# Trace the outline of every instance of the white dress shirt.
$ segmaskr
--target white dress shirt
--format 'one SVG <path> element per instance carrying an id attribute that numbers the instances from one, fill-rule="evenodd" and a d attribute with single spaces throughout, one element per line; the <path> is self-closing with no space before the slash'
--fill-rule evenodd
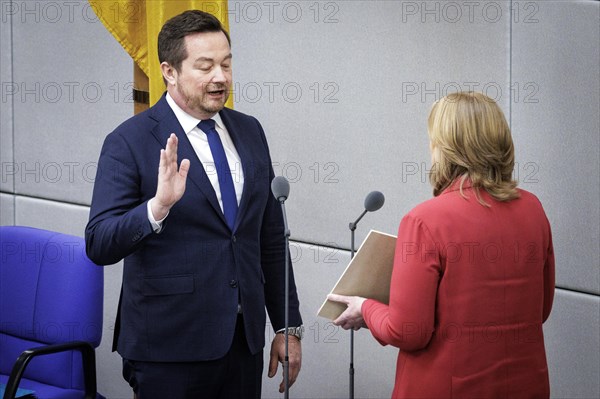
<path id="1" fill-rule="evenodd" d="M 197 126 L 200 120 L 190 115 L 179 107 L 167 92 L 166 100 L 173 111 L 189 140 L 209 179 L 214 189 L 222 211 L 223 207 L 217 172 L 206 134 Z M 215 127 L 223 145 L 231 172 L 238 204 L 239 205 L 243 191 L 244 179 L 242 164 L 238 153 L 229 134 L 218 113 L 211 118 L 215 121 Z M 162 224 L 166 217 L 156 222 L 151 211 L 151 199 L 148 203 L 148 218 L 152 225 L 155 232 L 160 232 Z"/>

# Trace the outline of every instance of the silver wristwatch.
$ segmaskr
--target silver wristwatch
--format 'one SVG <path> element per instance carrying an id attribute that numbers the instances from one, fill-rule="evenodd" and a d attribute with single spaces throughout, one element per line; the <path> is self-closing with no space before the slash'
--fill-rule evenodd
<path id="1" fill-rule="evenodd" d="M 299 339 L 297 340 L 302 340 L 304 333 L 304 329 L 303 325 L 298 327 L 288 327 L 287 331 L 288 335 L 296 336 L 295 337 Z M 285 328 L 278 331 L 276 332 L 279 333 L 284 334 L 285 332 Z"/>

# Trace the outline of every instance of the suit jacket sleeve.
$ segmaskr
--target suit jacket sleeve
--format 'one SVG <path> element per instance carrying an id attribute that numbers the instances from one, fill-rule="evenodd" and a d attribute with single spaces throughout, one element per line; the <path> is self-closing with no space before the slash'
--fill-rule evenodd
<path id="1" fill-rule="evenodd" d="M 440 273 L 439 257 L 435 250 L 436 246 L 425 225 L 409 214 L 403 218 L 400 225 L 397 239 L 390 291 L 390 306 L 381 303 L 370 299 L 364 302 L 362 309 L 364 319 L 374 337 L 382 344 L 389 344 L 400 348 L 404 351 L 418 350 L 424 348 L 430 340 L 434 329 L 436 296 Z"/>
<path id="2" fill-rule="evenodd" d="M 116 263 L 135 251 L 142 242 L 143 238 L 153 233 L 152 228 L 147 216 L 147 200 L 140 198 L 140 178 L 135 161 L 128 144 L 118 132 L 112 132 L 105 140 L 99 159 L 90 212 L 90 219 L 86 228 L 86 250 L 88 255 L 95 263 L 104 265 Z"/>
<path id="3" fill-rule="evenodd" d="M 283 217 L 281 206 L 276 200 L 273 195 L 269 194 L 262 225 L 261 234 L 261 258 L 262 268 L 265 275 L 265 303 L 274 332 L 285 327 L 285 252 L 290 250 L 284 247 L 285 243 Z M 302 322 L 299 309 L 299 303 L 290 257 L 289 290 L 289 326 L 300 326 Z M 269 148 L 263 131 L 259 124 L 261 135 L 264 145 Z M 271 166 L 269 172 L 269 181 L 273 180 L 275 174 Z M 273 164 L 269 158 L 269 165 Z"/>

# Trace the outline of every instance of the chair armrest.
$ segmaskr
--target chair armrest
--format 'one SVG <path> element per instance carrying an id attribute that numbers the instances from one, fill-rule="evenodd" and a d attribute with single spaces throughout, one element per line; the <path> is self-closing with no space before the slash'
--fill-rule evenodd
<path id="1" fill-rule="evenodd" d="M 73 350 L 81 351 L 84 376 L 84 380 L 85 394 L 84 399 L 95 399 L 97 391 L 96 378 L 95 352 L 93 347 L 89 343 L 82 341 L 75 341 L 67 343 L 49 345 L 25 350 L 17 359 L 13 367 L 6 385 L 4 399 L 14 399 L 20 382 L 26 367 L 33 357 L 61 352 Z"/>

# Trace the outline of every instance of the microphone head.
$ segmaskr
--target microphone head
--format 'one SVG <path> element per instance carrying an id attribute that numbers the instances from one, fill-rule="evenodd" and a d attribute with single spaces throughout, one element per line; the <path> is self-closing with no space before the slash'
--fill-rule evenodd
<path id="1" fill-rule="evenodd" d="M 372 191 L 366 196 L 364 203 L 365 210 L 371 212 L 379 210 L 383 205 L 385 200 L 384 196 L 381 192 L 377 191 Z"/>
<path id="2" fill-rule="evenodd" d="M 285 201 L 288 197 L 290 191 L 290 187 L 289 183 L 285 177 L 281 176 L 276 176 L 272 181 L 271 185 L 271 189 L 274 196 L 278 201 Z"/>

